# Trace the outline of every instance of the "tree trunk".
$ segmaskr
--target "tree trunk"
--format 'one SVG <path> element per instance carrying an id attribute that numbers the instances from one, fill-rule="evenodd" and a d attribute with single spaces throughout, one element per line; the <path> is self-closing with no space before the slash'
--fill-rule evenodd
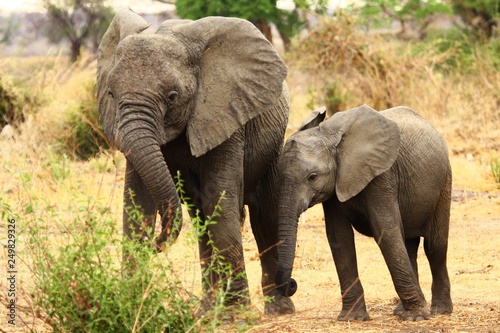
<path id="1" fill-rule="evenodd" d="M 259 29 L 270 43 L 272 44 L 273 43 L 273 39 L 272 32 L 270 24 L 264 21 L 265 20 L 260 20 L 257 22 L 257 26 Z"/>
<path id="2" fill-rule="evenodd" d="M 79 59 L 80 56 L 81 44 L 81 39 L 70 40 L 70 60 L 73 64 L 75 62 Z"/>

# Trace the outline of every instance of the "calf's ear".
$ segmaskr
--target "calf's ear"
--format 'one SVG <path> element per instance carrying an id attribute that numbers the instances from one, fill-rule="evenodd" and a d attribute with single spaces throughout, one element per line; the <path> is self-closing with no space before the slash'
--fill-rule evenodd
<path id="1" fill-rule="evenodd" d="M 400 132 L 397 124 L 366 105 L 346 111 L 336 113 L 325 122 L 321 124 L 321 130 L 327 132 L 331 137 L 336 138 L 337 159 L 336 192 L 339 201 L 344 202 L 361 192 L 374 178 L 386 171 L 392 166 L 398 156 L 400 144 Z"/>
<path id="2" fill-rule="evenodd" d="M 326 114 L 326 108 L 327 107 L 323 106 L 312 111 L 299 127 L 298 131 L 300 131 L 319 126 L 320 123 L 324 121 Z"/>

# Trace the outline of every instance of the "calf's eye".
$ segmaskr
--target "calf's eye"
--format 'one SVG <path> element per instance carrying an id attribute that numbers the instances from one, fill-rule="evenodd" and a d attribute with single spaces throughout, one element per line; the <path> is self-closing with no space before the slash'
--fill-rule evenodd
<path id="1" fill-rule="evenodd" d="M 311 182 L 317 179 L 318 175 L 317 173 L 311 173 L 308 177 L 308 181 Z"/>

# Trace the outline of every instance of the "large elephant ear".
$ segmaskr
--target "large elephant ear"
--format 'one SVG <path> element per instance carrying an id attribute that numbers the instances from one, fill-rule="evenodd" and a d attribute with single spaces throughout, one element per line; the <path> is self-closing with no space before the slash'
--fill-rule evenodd
<path id="1" fill-rule="evenodd" d="M 336 193 L 339 200 L 344 202 L 356 195 L 361 191 L 377 176 L 388 170 L 393 164 L 398 156 L 400 144 L 400 134 L 398 125 L 394 122 L 366 105 L 363 105 L 354 109 L 334 114 L 330 119 L 320 125 L 321 132 L 326 130 L 332 137 L 337 138 L 337 160 Z"/>
<path id="2" fill-rule="evenodd" d="M 279 55 L 271 44 L 254 25 L 245 20 L 235 18 L 213 17 L 209 17 L 198 20 L 176 25 L 171 27 L 173 33 L 184 35 L 191 45 L 199 46 L 200 65 L 201 71 L 199 79 L 199 87 L 194 111 L 188 123 L 187 132 L 191 151 L 194 156 L 200 156 L 225 141 L 238 129 L 251 119 L 267 111 L 278 102 L 283 90 L 283 83 L 287 74 L 287 69 Z"/>
<path id="3" fill-rule="evenodd" d="M 114 142 L 115 132 L 115 114 L 116 110 L 113 99 L 109 97 L 108 92 L 107 78 L 110 71 L 114 66 L 115 62 L 115 51 L 120 41 L 130 34 L 138 33 L 149 27 L 149 24 L 139 15 L 129 10 L 121 10 L 115 16 L 110 24 L 99 45 L 97 62 L 98 66 L 97 71 L 97 91 L 98 107 L 102 124 L 105 132 L 111 142 Z"/>

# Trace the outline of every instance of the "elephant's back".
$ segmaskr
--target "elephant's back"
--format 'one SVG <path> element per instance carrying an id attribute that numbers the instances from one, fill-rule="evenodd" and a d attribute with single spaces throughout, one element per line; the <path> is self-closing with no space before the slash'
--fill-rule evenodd
<path id="1" fill-rule="evenodd" d="M 401 144 L 402 148 L 412 148 L 411 150 L 406 152 L 406 154 L 410 153 L 422 155 L 434 152 L 440 156 L 444 155 L 448 156 L 448 150 L 446 142 L 442 136 L 433 126 L 430 122 L 423 118 L 414 110 L 405 106 L 399 106 L 387 110 L 381 111 L 381 114 L 397 123 L 400 130 Z M 420 148 L 424 151 L 419 151 Z"/>
<path id="2" fill-rule="evenodd" d="M 400 208 L 406 231 L 410 236 L 412 228 L 426 222 L 430 214 L 435 208 L 439 199 L 444 191 L 451 191 L 451 169 L 448 156 L 448 150 L 445 140 L 437 130 L 428 122 L 411 109 L 406 107 L 398 107 L 384 111 L 383 115 L 396 122 L 400 129 L 401 144 L 399 154 L 393 167 L 393 171 L 398 179 Z"/>

